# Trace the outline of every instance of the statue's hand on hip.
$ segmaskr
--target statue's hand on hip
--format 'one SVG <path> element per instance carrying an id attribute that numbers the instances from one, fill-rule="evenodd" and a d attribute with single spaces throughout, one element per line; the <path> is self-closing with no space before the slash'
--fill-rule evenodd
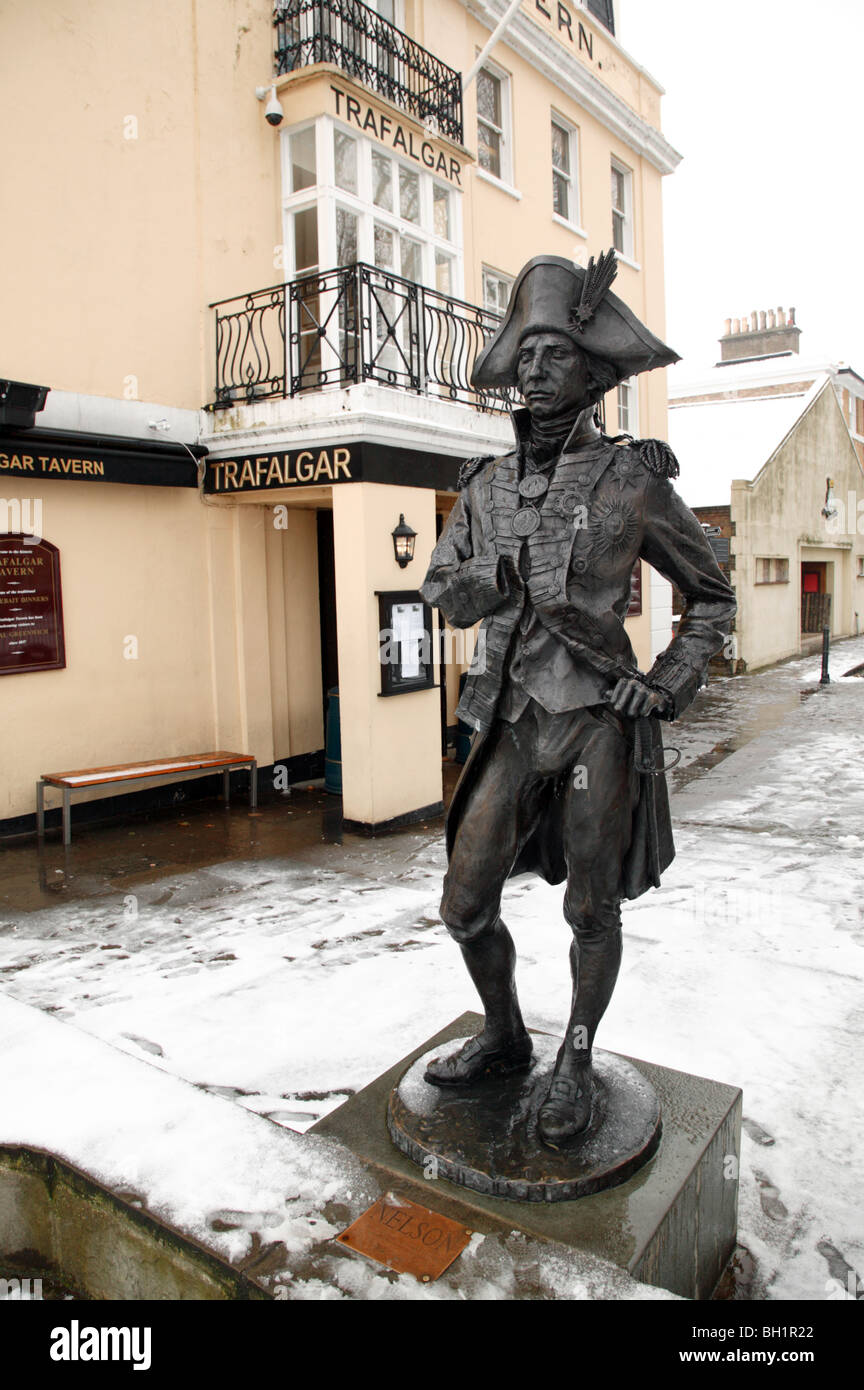
<path id="1" fill-rule="evenodd" d="M 665 711 L 669 703 L 668 698 L 664 693 L 654 690 L 638 678 L 621 678 L 611 692 L 607 692 L 604 698 L 611 708 L 620 714 L 631 718 L 644 717 L 655 713 L 660 714 Z"/>

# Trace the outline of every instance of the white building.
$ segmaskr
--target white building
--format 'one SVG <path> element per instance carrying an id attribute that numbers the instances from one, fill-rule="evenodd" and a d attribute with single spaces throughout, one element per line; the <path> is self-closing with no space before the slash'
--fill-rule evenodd
<path id="1" fill-rule="evenodd" d="M 680 491 L 703 523 L 719 531 L 712 539 L 718 559 L 735 587 L 739 605 L 733 654 L 736 669 L 753 669 L 818 646 L 825 625 L 836 638 L 856 634 L 864 624 L 864 380 L 844 363 L 801 359 L 794 311 L 777 310 L 727 322 L 717 366 L 695 375 L 680 367 L 669 373 L 669 440 L 681 463 Z"/>

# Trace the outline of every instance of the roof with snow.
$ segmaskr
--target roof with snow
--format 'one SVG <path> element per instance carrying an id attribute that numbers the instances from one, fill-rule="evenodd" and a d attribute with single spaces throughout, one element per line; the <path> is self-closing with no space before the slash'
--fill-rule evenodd
<path id="1" fill-rule="evenodd" d="M 677 489 L 689 507 L 729 505 L 732 481 L 738 480 L 753 481 L 805 412 L 829 382 L 829 377 L 823 373 L 807 391 L 793 394 L 733 400 L 721 399 L 690 404 L 677 404 L 673 398 L 669 402 L 669 442 L 680 463 L 681 473 Z"/>
<path id="2" fill-rule="evenodd" d="M 667 370 L 667 388 L 670 401 L 693 395 L 735 393 L 744 389 L 772 388 L 800 383 L 805 390 L 817 377 L 842 373 L 858 376 L 846 363 L 825 358 L 804 357 L 792 352 L 768 357 L 730 361 L 726 363 L 701 364 L 688 361 L 680 362 Z"/>

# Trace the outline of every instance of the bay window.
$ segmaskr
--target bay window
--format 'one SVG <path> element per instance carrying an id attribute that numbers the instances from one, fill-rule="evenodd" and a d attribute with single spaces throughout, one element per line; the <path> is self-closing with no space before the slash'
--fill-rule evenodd
<path id="1" fill-rule="evenodd" d="M 462 293 L 461 192 L 421 165 L 402 158 L 361 135 L 351 133 L 330 117 L 320 117 L 314 124 L 283 134 L 283 212 L 285 223 L 286 268 L 290 278 L 360 261 L 455 297 Z"/>

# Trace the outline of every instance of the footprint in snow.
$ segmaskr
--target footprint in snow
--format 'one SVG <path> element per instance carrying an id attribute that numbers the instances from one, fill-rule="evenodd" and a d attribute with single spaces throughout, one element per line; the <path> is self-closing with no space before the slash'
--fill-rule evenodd
<path id="1" fill-rule="evenodd" d="M 816 1249 L 827 1262 L 831 1277 L 848 1290 L 858 1299 L 864 1298 L 864 1285 L 853 1266 L 846 1259 L 843 1255 L 830 1241 L 824 1239 L 818 1242 Z"/>
<path id="2" fill-rule="evenodd" d="M 754 1120 L 746 1116 L 741 1119 L 743 1127 L 748 1136 L 753 1142 L 762 1146 L 773 1146 L 776 1142 L 773 1136 Z"/>
<path id="3" fill-rule="evenodd" d="M 232 1209 L 219 1209 L 208 1214 L 206 1221 L 212 1230 L 221 1232 L 238 1229 L 254 1232 L 262 1227 L 274 1228 L 282 1224 L 284 1217 L 275 1211 L 257 1212 L 249 1212 Z"/>
<path id="4" fill-rule="evenodd" d="M 233 1100 L 250 1094 L 248 1091 L 234 1086 L 203 1083 L 194 1083 L 196 1087 L 218 1097 Z"/>
<path id="5" fill-rule="evenodd" d="M 760 1188 L 760 1201 L 764 1214 L 774 1221 L 782 1221 L 788 1217 L 788 1211 L 779 1196 L 779 1191 L 765 1174 L 754 1171 L 754 1176 Z"/>
<path id="6" fill-rule="evenodd" d="M 143 1050 L 153 1055 L 164 1057 L 164 1052 L 162 1047 L 158 1044 L 139 1036 L 127 1033 L 122 1033 L 121 1036 L 131 1041 Z"/>

